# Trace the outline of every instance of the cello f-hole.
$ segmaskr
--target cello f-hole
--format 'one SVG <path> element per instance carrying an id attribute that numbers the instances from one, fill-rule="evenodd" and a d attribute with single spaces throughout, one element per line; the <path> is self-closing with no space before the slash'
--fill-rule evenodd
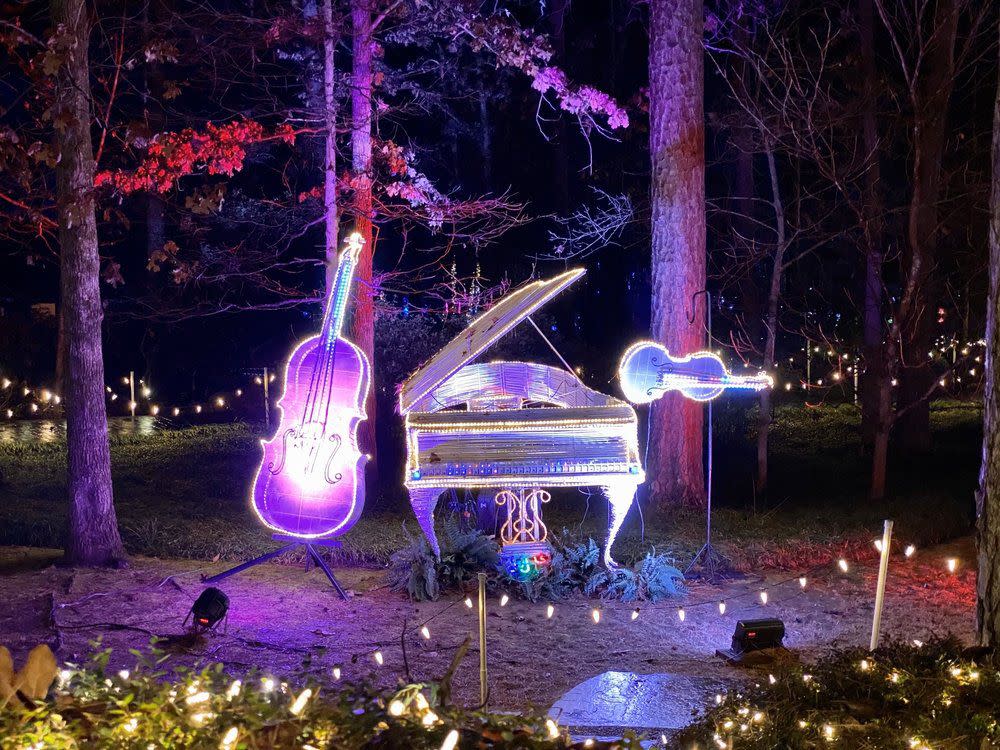
<path id="1" fill-rule="evenodd" d="M 284 433 L 282 437 L 282 451 L 280 461 L 276 467 L 273 467 L 273 461 L 269 468 L 270 474 L 277 474 L 281 472 L 285 464 L 288 450 L 288 441 L 290 435 L 294 434 L 294 428 L 289 428 Z"/>
<path id="2" fill-rule="evenodd" d="M 335 484 L 342 480 L 343 476 L 339 471 L 331 477 L 330 471 L 332 463 L 342 443 L 342 440 L 339 435 L 333 435 L 329 438 L 334 444 L 329 455 L 324 471 L 325 480 L 330 484 Z"/>

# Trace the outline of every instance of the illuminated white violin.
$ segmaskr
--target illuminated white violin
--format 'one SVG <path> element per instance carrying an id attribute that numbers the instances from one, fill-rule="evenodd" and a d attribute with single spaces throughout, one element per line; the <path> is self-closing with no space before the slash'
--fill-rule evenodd
<path id="1" fill-rule="evenodd" d="M 627 399 L 634 403 L 648 403 L 660 397 L 669 390 L 677 390 L 688 398 L 698 401 L 709 401 L 720 395 L 724 390 L 735 389 L 759 391 L 773 386 L 773 379 L 764 373 L 748 376 L 730 374 L 722 360 L 712 352 L 704 351 L 682 357 L 673 357 L 665 347 L 655 342 L 643 341 L 632 345 L 624 354 L 620 362 L 618 372 L 622 390 Z"/>

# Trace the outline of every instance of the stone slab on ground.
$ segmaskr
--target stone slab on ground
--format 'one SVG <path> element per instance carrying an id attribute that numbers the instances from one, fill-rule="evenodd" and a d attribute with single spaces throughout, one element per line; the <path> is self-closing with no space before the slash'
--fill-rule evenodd
<path id="1" fill-rule="evenodd" d="M 574 736 L 621 736 L 621 732 L 631 728 L 641 735 L 664 733 L 668 734 L 689 724 L 694 714 L 707 707 L 715 694 L 723 687 L 717 680 L 685 674 L 641 674 L 619 671 L 607 671 L 578 684 L 556 701 L 549 712 L 550 717 L 564 727 L 568 727 Z"/>

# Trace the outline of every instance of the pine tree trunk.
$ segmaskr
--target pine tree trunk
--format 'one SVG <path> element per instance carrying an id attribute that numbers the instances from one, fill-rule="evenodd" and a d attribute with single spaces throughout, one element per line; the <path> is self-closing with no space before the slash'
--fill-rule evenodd
<path id="1" fill-rule="evenodd" d="M 56 167 L 62 309 L 65 327 L 67 380 L 64 403 L 67 422 L 69 520 L 66 559 L 70 564 L 97 565 L 115 564 L 125 558 L 114 510 L 105 401 L 101 333 L 102 309 L 99 284 L 100 270 L 93 189 L 95 169 L 90 131 L 89 28 L 85 0 L 51 0 L 52 22 L 70 36 L 66 59 L 56 76 L 55 100 L 63 110 L 55 135 L 55 147 L 60 158 Z"/>
<path id="2" fill-rule="evenodd" d="M 695 297 L 706 285 L 703 80 L 704 68 L 702 41 L 704 20 L 702 0 L 651 0 L 649 63 L 650 95 L 651 208 L 652 259 L 652 336 L 677 355 L 703 349 L 705 337 L 705 309 L 703 298 Z M 651 498 L 661 507 L 677 503 L 700 506 L 706 501 L 702 456 L 703 407 L 672 391 L 655 403 L 651 411 L 648 456 Z"/>
<path id="3" fill-rule="evenodd" d="M 325 261 L 326 265 L 325 286 L 327 297 L 331 294 L 336 275 L 339 241 L 339 228 L 337 208 L 337 184 L 336 127 L 337 107 L 335 85 L 335 51 L 337 42 L 333 22 L 332 0 L 322 0 L 320 12 L 324 30 L 323 39 L 323 120 L 326 133 L 324 147 L 324 203 L 325 227 Z"/>
<path id="4" fill-rule="evenodd" d="M 374 366 L 373 230 L 372 225 L 373 204 L 372 187 L 372 99 L 374 42 L 372 35 L 372 17 L 370 0 L 351 0 L 351 9 L 353 40 L 353 56 L 351 84 L 352 118 L 352 167 L 354 175 L 354 230 L 363 236 L 364 243 L 355 274 L 353 315 L 351 321 L 350 338 L 365 354 Z M 376 408 L 373 388 L 371 388 L 366 406 L 367 421 L 361 423 L 358 432 L 360 449 L 372 456 L 369 467 L 375 466 L 375 430 Z"/>
<path id="5" fill-rule="evenodd" d="M 1000 383 L 997 376 L 1000 365 L 1000 266 L 1000 85 L 998 85 L 994 114 L 990 240 L 990 288 L 987 309 L 987 318 L 984 390 L 984 430 L 983 459 L 977 496 L 977 535 L 978 557 L 977 595 L 977 628 L 980 645 L 1000 647 Z"/>

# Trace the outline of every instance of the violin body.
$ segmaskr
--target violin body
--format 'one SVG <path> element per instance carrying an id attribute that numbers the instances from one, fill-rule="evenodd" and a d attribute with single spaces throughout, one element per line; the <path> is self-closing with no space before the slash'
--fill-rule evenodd
<path id="1" fill-rule="evenodd" d="M 762 373 L 753 376 L 731 375 L 719 357 L 712 352 L 704 351 L 682 357 L 673 357 L 666 348 L 655 342 L 638 342 L 626 351 L 619 365 L 619 379 L 624 394 L 628 400 L 634 403 L 648 403 L 660 397 L 669 390 L 676 390 L 692 400 L 701 401 L 712 400 L 728 389 L 752 390 L 757 391 L 771 387 L 772 381 L 770 377 Z"/>
<path id="2" fill-rule="evenodd" d="M 359 451 L 357 443 L 357 426 L 365 417 L 365 407 L 371 375 L 369 362 L 359 348 L 339 334 L 353 267 L 349 259 L 342 260 L 338 273 L 338 285 L 329 302 L 322 333 L 300 342 L 292 352 L 286 367 L 283 393 L 277 404 L 281 422 L 272 438 L 262 441 L 263 455 L 252 487 L 252 505 L 260 520 L 268 527 L 283 534 L 304 538 L 318 538 L 342 534 L 352 527 L 363 509 L 363 470 L 368 457 Z"/>

